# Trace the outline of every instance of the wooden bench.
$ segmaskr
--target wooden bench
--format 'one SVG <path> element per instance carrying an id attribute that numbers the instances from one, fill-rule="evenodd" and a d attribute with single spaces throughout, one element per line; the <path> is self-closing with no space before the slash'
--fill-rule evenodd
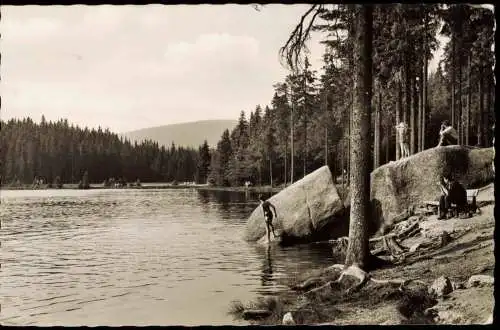
<path id="1" fill-rule="evenodd" d="M 469 207 L 469 211 L 473 213 L 477 213 L 476 212 L 480 213 L 481 211 L 477 204 L 477 201 L 476 201 L 479 190 L 480 189 L 468 189 L 466 190 L 467 198 L 467 202 Z M 428 210 L 431 206 L 436 214 L 437 213 L 439 208 L 439 201 L 425 201 L 424 200 L 423 204 Z M 450 211 L 455 211 L 456 205 L 452 203 L 450 208 L 453 209 Z"/>

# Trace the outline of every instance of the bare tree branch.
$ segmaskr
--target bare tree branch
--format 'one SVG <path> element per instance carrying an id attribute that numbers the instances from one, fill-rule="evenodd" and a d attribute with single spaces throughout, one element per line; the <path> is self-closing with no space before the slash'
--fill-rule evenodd
<path id="1" fill-rule="evenodd" d="M 279 52 L 280 56 L 280 61 L 283 65 L 281 59 L 285 59 L 286 65 L 293 70 L 296 70 L 300 64 L 300 56 L 303 50 L 307 49 L 305 42 L 309 38 L 311 29 L 317 16 L 323 9 L 323 5 L 319 4 L 315 4 L 311 6 L 301 18 L 298 24 L 292 32 L 289 37 L 285 45 L 281 47 Z M 315 12 L 311 20 L 304 31 L 305 20 L 314 10 Z"/>

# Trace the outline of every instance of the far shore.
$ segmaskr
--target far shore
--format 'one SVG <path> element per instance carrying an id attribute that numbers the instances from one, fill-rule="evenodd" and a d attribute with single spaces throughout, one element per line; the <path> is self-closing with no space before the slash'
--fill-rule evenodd
<path id="1" fill-rule="evenodd" d="M 245 186 L 235 187 L 213 186 L 205 184 L 182 184 L 160 183 L 144 183 L 139 186 L 135 185 L 129 185 L 122 187 L 106 187 L 101 184 L 90 184 L 90 187 L 86 189 L 79 189 L 77 183 L 68 183 L 63 185 L 61 189 L 54 186 L 50 187 L 46 184 L 36 187 L 30 184 L 12 185 L 8 185 L 0 186 L 0 190 L 76 190 L 84 190 L 107 189 L 184 189 L 191 188 L 200 190 L 211 191 L 243 192 L 258 193 L 277 193 L 283 189 L 283 187 L 259 186 L 243 187 Z"/>
<path id="2" fill-rule="evenodd" d="M 241 192 L 262 193 L 277 193 L 284 189 L 284 187 L 272 187 L 268 185 L 266 186 L 252 186 L 247 188 L 243 186 L 231 187 L 203 185 L 196 186 L 197 190 L 215 191 Z"/>

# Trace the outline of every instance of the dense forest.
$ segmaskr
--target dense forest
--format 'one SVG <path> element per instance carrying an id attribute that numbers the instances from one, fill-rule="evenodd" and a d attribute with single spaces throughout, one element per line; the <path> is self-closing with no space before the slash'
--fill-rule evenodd
<path id="1" fill-rule="evenodd" d="M 446 5 L 430 4 L 406 5 L 373 5 L 372 41 L 372 73 L 371 124 L 374 129 L 370 134 L 371 169 L 400 158 L 396 137 L 395 125 L 403 120 L 410 128 L 410 155 L 438 144 L 440 123 L 447 118 L 458 131 L 460 145 L 491 146 L 494 111 L 494 79 L 493 70 L 494 14 L 486 8 L 461 4 Z M 209 180 L 214 185 L 240 185 L 248 180 L 255 184 L 286 184 L 299 179 L 322 165 L 328 164 L 336 175 L 349 170 L 350 146 L 349 139 L 356 86 L 353 72 L 357 64 L 354 56 L 356 43 L 354 30 L 355 12 L 353 5 L 312 5 L 282 50 L 286 64 L 298 63 L 282 81 L 275 84 L 270 106 L 258 106 L 247 115 L 241 111 L 238 125 L 231 131 L 224 131 L 211 157 Z M 307 56 L 298 56 L 310 30 L 324 34 L 325 51 L 320 72 L 312 70 Z M 435 72 L 429 72 L 428 65 L 437 47 L 439 34 L 450 39 L 444 46 L 444 55 Z M 308 15 L 313 16 L 309 23 L 305 20 Z"/>
<path id="2" fill-rule="evenodd" d="M 0 140 L 1 145 L 2 182 L 30 184 L 36 179 L 42 179 L 47 183 L 59 182 L 64 183 L 77 183 L 87 178 L 92 183 L 101 183 L 112 178 L 120 182 L 134 181 L 152 182 L 165 181 L 169 182 L 206 181 L 206 171 L 198 162 L 198 156 L 203 154 L 203 150 L 209 150 L 206 143 L 197 150 L 189 148 L 177 147 L 173 144 L 168 148 L 160 147 L 157 142 L 149 141 L 134 144 L 107 130 L 81 128 L 69 125 L 67 119 L 56 122 L 47 122 L 43 116 L 39 125 L 29 118 L 18 120 L 1 121 Z"/>
<path id="3" fill-rule="evenodd" d="M 158 182 L 193 181 L 221 186 L 238 186 L 249 180 L 254 185 L 290 184 L 326 163 L 336 176 L 348 170 L 352 153 L 350 139 L 356 87 L 354 71 L 360 59 L 355 59 L 356 42 L 354 5 L 312 5 L 281 50 L 282 57 L 291 70 L 283 80 L 274 84 L 269 105 L 241 113 L 236 127 L 231 131 L 225 129 L 215 149 L 210 150 L 206 141 L 198 150 L 173 146 L 166 148 L 153 141 L 133 143 L 110 132 L 70 126 L 66 120 L 36 124 L 30 119 L 2 121 L 0 135 L 1 147 L 2 183 L 31 183 L 35 177 L 42 177 L 48 182 L 78 183 L 87 171 L 89 180 L 96 183 L 111 178 L 127 181 Z M 447 118 L 459 133 L 459 144 L 490 147 L 493 134 L 491 129 L 494 119 L 494 13 L 480 6 L 424 4 L 404 5 L 374 5 L 371 29 L 371 125 L 369 147 L 371 160 L 370 170 L 400 157 L 395 125 L 403 120 L 410 127 L 410 154 L 415 153 L 437 145 L 440 123 Z M 311 31 L 322 33 L 325 50 L 322 67 L 319 72 L 312 69 L 307 56 L 298 56 Z M 439 35 L 449 38 L 444 47 L 444 55 L 436 70 L 430 73 L 428 66 L 437 48 Z M 306 23 L 306 16 L 313 17 Z"/>

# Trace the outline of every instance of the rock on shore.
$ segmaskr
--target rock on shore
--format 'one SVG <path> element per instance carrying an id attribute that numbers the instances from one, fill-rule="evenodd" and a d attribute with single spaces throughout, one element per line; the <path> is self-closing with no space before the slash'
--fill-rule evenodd
<path id="1" fill-rule="evenodd" d="M 332 178 L 331 172 L 327 166 L 323 166 L 270 198 L 269 201 L 276 206 L 278 218 L 273 220 L 274 228 L 281 233 L 280 237 L 282 242 L 301 241 L 308 242 L 313 240 L 345 235 L 345 218 L 343 217 L 344 207 Z M 259 205 L 249 217 L 244 236 L 247 241 L 257 241 L 266 236 L 266 228 L 262 209 Z"/>
<path id="2" fill-rule="evenodd" d="M 444 175 L 450 175 L 467 188 L 474 188 L 494 181 L 494 174 L 490 164 L 493 156 L 493 148 L 479 148 L 459 146 L 447 146 L 428 149 L 406 158 L 386 164 L 374 170 L 371 174 L 371 195 L 374 213 L 373 218 L 378 227 L 392 225 L 395 217 L 409 208 L 427 200 L 437 200 L 441 193 L 438 184 L 440 177 Z"/>

